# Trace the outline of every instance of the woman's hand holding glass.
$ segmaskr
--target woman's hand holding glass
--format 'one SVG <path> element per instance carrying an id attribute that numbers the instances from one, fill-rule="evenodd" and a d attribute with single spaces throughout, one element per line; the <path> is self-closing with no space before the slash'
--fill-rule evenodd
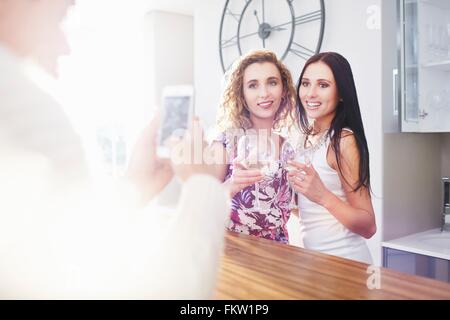
<path id="1" fill-rule="evenodd" d="M 295 191 L 302 194 L 308 198 L 309 200 L 318 204 L 324 206 L 327 200 L 327 196 L 330 192 L 324 185 L 322 181 L 317 172 L 311 163 L 307 164 L 295 161 L 290 161 L 288 164 L 296 169 L 288 173 L 289 180 L 291 184 Z"/>
<path id="2" fill-rule="evenodd" d="M 233 162 L 233 170 L 231 178 L 229 180 L 229 184 L 230 192 L 232 197 L 239 192 L 245 188 L 261 181 L 264 177 L 259 169 L 249 169 L 242 164 L 242 159 L 236 158 Z"/>
<path id="3" fill-rule="evenodd" d="M 299 141 L 295 148 L 295 155 L 286 160 L 285 168 L 288 172 L 288 179 L 291 186 L 295 192 L 300 193 L 307 197 L 309 200 L 320 204 L 324 194 L 327 190 L 324 186 L 319 176 L 312 165 L 315 149 L 311 143 L 307 140 L 305 141 Z"/>

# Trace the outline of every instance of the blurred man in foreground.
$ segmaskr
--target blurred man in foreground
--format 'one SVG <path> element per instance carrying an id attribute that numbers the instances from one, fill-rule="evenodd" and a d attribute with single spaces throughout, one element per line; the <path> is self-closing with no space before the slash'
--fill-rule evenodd
<path id="1" fill-rule="evenodd" d="M 129 173 L 130 183 L 115 189 L 115 193 L 97 193 L 91 186 L 80 140 L 58 103 L 43 91 L 24 72 L 24 61 L 33 56 L 45 66 L 54 66 L 53 61 L 44 59 L 45 48 L 59 48 L 52 42 L 61 37 L 60 25 L 74 0 L 0 0 L 0 240 L 0 298 L 5 299 L 129 299 L 203 299 L 211 297 L 223 243 L 224 222 L 228 212 L 226 193 L 219 181 L 212 177 L 207 166 L 184 164 L 173 165 L 156 157 L 155 148 L 156 128 L 151 125 L 141 139 L 132 160 Z M 174 215 L 167 219 L 157 209 L 141 211 L 134 210 L 133 201 L 137 188 L 141 199 L 150 200 L 171 180 L 174 171 L 185 182 L 180 201 Z"/>

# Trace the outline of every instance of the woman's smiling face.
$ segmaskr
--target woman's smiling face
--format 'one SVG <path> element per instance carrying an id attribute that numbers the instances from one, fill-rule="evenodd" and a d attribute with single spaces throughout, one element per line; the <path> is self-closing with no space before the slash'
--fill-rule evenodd
<path id="1" fill-rule="evenodd" d="M 299 97 L 308 117 L 315 120 L 316 123 L 322 123 L 322 128 L 329 127 L 335 115 L 337 106 L 339 102 L 339 95 L 334 77 L 331 69 L 324 63 L 319 61 L 309 65 L 305 71 L 301 80 L 299 93 Z"/>
<path id="2" fill-rule="evenodd" d="M 270 62 L 250 64 L 244 71 L 243 84 L 243 88 L 244 98 L 250 113 L 250 119 L 253 123 L 263 121 L 273 121 L 280 106 L 283 94 L 283 85 L 280 73 L 276 65 Z"/>

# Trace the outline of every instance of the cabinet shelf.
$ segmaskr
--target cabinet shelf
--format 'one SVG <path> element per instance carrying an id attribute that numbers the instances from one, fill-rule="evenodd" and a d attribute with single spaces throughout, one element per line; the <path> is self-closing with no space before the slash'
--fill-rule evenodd
<path id="1" fill-rule="evenodd" d="M 421 65 L 423 68 L 438 69 L 444 71 L 450 71 L 450 60 L 444 60 L 446 61 L 433 62 L 425 63 Z"/>
<path id="2" fill-rule="evenodd" d="M 428 106 L 432 101 L 444 99 L 444 94 L 450 80 L 450 56 L 442 48 L 447 37 L 447 30 L 450 26 L 450 0 L 400 0 L 400 16 L 402 20 L 398 25 L 400 35 L 402 39 L 398 42 L 400 46 L 398 54 L 402 55 L 400 72 L 401 86 L 397 84 L 393 77 L 393 85 L 395 85 L 395 95 L 393 99 L 393 105 L 401 97 L 401 109 L 400 119 L 402 132 L 450 132 L 450 113 L 446 113 L 438 108 L 433 106 L 427 109 L 428 117 L 425 117 L 424 108 Z M 419 113 L 424 117 L 418 117 Z M 399 120 L 396 117 L 393 121 Z M 435 94 L 442 92 L 443 94 Z"/>

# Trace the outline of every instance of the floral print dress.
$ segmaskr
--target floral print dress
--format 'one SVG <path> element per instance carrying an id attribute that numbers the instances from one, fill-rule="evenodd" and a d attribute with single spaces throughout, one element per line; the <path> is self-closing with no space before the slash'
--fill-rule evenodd
<path id="1" fill-rule="evenodd" d="M 280 165 L 274 177 L 268 177 L 259 182 L 259 190 L 255 191 L 255 185 L 249 186 L 237 193 L 232 199 L 230 219 L 228 223 L 228 229 L 232 231 L 260 237 L 283 243 L 288 243 L 288 233 L 286 224 L 290 216 L 290 211 L 289 207 L 292 195 L 292 190 L 289 186 L 287 179 L 287 173 Z M 226 150 L 230 161 L 236 158 L 237 153 L 236 142 L 223 133 L 214 141 L 220 141 Z M 261 210 L 259 211 L 255 210 L 255 194 L 258 193 Z M 231 164 L 228 164 L 225 181 L 231 177 L 233 168 Z"/>

